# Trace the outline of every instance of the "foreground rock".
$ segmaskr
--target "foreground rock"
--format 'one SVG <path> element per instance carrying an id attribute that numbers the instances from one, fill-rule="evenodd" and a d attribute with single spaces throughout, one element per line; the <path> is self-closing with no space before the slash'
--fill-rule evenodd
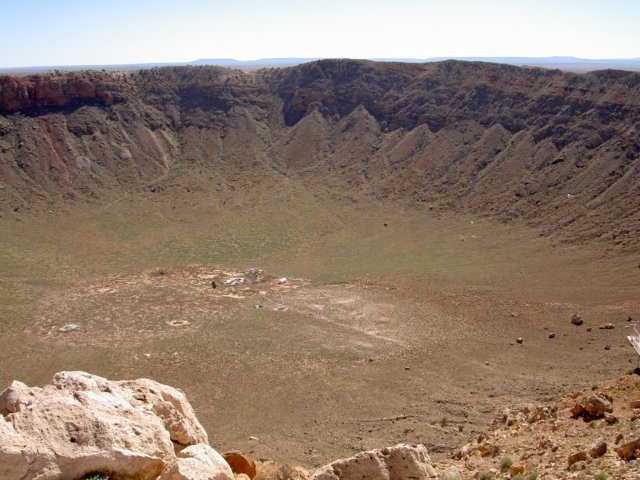
<path id="1" fill-rule="evenodd" d="M 597 394 L 591 388 L 578 392 L 569 393 L 555 403 L 546 405 L 526 405 L 502 409 L 489 429 L 479 435 L 470 443 L 461 447 L 452 454 L 451 458 L 432 464 L 436 472 L 446 478 L 449 471 L 459 472 L 449 477 L 465 480 L 480 478 L 507 478 L 507 471 L 502 466 L 505 459 L 511 460 L 518 469 L 509 472 L 512 476 L 521 475 L 525 478 L 567 480 L 571 479 L 592 480 L 599 473 L 606 474 L 606 478 L 618 480 L 640 480 L 640 440 L 638 436 L 639 418 L 630 405 L 640 398 L 640 378 L 636 375 L 628 375 L 614 380 L 597 384 Z M 608 417 L 616 418 L 616 422 L 610 423 Z"/>
<path id="2" fill-rule="evenodd" d="M 612 398 L 606 394 L 596 394 L 584 396 L 579 402 L 575 404 L 571 410 L 572 417 L 583 417 L 586 419 L 594 419 L 603 417 L 613 411 Z"/>
<path id="3" fill-rule="evenodd" d="M 392 447 L 359 453 L 353 457 L 336 461 L 319 469 L 311 478 L 311 480 L 399 480 L 406 479 L 419 480 L 436 478 L 436 474 L 432 466 L 427 450 L 423 445 L 413 446 L 401 444 Z"/>
<path id="4" fill-rule="evenodd" d="M 196 479 L 229 480 L 233 478 L 231 470 L 222 457 L 208 445 L 207 434 L 195 416 L 191 406 L 182 392 L 171 387 L 146 379 L 127 381 L 113 381 L 83 372 L 60 372 L 53 376 L 52 384 L 41 388 L 28 386 L 16 380 L 0 394 L 0 478 L 29 480 L 78 479 L 90 473 L 101 473 L 117 478 L 177 480 Z"/>
<path id="5" fill-rule="evenodd" d="M 228 463 L 234 474 L 243 474 L 252 479 L 256 476 L 256 466 L 255 462 L 242 452 L 235 450 L 223 453 L 224 460 Z"/>
<path id="6" fill-rule="evenodd" d="M 159 480 L 227 480 L 232 477 L 229 466 L 223 457 L 208 445 L 203 443 L 190 446 L 179 452 L 177 459 L 163 474 Z"/>

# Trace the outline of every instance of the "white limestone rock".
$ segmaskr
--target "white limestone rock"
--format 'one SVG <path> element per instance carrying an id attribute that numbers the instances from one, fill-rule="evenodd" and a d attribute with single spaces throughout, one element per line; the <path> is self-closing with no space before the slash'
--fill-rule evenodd
<path id="1" fill-rule="evenodd" d="M 406 479 L 421 480 L 436 478 L 436 473 L 432 466 L 426 447 L 422 445 L 413 446 L 402 444 L 391 447 L 359 453 L 350 458 L 338 460 L 321 468 L 312 476 L 310 480 L 361 480 L 365 478 L 369 480 L 402 480 Z"/>
<path id="2" fill-rule="evenodd" d="M 181 456 L 196 444 L 200 450 L 214 451 L 206 458 L 219 456 L 208 444 L 207 434 L 196 418 L 191 406 L 182 392 L 171 387 L 146 379 L 127 381 L 113 381 L 83 372 L 60 372 L 55 375 L 51 384 L 41 388 L 28 386 L 16 381 L 0 393 L 0 478 L 13 478 L 25 480 L 78 479 L 91 472 L 102 472 L 122 478 L 155 479 L 169 468 L 173 468 L 179 456 L 175 453 L 182 449 Z M 218 465 L 209 478 L 223 479 L 219 474 L 220 469 Z M 202 463 L 201 470 L 217 462 Z"/>
<path id="3" fill-rule="evenodd" d="M 233 480 L 234 476 L 230 466 L 219 453 L 208 445 L 204 444 L 199 444 L 185 448 L 179 453 L 177 459 L 173 465 L 168 468 L 162 476 L 160 480 Z"/>

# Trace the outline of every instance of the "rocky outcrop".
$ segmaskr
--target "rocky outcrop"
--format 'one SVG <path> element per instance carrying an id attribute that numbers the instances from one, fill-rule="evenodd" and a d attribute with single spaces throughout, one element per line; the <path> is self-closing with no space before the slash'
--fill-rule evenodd
<path id="1" fill-rule="evenodd" d="M 521 475 L 525 478 L 551 478 L 558 479 L 581 478 L 593 478 L 594 472 L 606 472 L 608 478 L 619 480 L 638 480 L 640 449 L 636 413 L 628 407 L 637 394 L 638 378 L 635 374 L 599 383 L 597 394 L 590 388 L 582 391 L 569 393 L 557 402 L 549 405 L 513 407 L 502 410 L 488 430 L 478 435 L 474 441 L 456 450 L 450 457 L 432 465 L 439 475 L 447 478 L 448 472 L 459 471 L 450 477 L 462 479 L 483 478 L 483 473 L 492 473 L 494 478 L 508 478 L 506 468 L 497 469 L 501 459 L 512 459 L 516 462 L 509 469 L 510 476 Z M 609 414 L 618 419 L 614 424 L 608 424 L 606 419 Z M 576 405 L 580 406 L 581 415 L 577 418 L 571 413 L 576 410 Z"/>
<path id="2" fill-rule="evenodd" d="M 422 445 L 412 446 L 400 444 L 393 447 L 379 449 L 360 453 L 350 458 L 338 460 L 321 468 L 312 476 L 310 480 L 400 480 L 405 479 L 424 480 L 437 477 L 426 448 Z"/>
<path id="3" fill-rule="evenodd" d="M 60 372 L 53 377 L 52 384 L 42 388 L 34 387 L 15 381 L 0 394 L 0 478 L 39 479 L 78 479 L 89 473 L 103 473 L 116 478 L 154 479 L 160 476 L 164 479 L 203 479 L 228 480 L 233 478 L 231 470 L 222 457 L 209 446 L 206 432 L 198 421 L 184 394 L 178 390 L 151 380 L 113 381 L 83 372 Z"/>
<path id="4" fill-rule="evenodd" d="M 14 113 L 18 111 L 45 108 L 73 106 L 92 104 L 108 106 L 125 100 L 122 90 L 113 77 L 106 74 L 102 75 L 96 72 L 87 72 L 62 75 L 46 75 L 22 78 L 6 76 L 0 76 L 0 112 Z"/>
<path id="5" fill-rule="evenodd" d="M 612 403 L 612 399 L 609 395 L 603 394 L 596 394 L 583 397 L 571 410 L 572 417 L 577 417 L 581 416 L 588 419 L 600 418 L 613 411 Z"/>

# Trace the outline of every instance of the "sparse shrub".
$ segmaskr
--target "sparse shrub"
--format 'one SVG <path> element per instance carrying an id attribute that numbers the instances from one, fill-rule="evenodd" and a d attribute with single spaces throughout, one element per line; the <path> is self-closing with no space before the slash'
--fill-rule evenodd
<path id="1" fill-rule="evenodd" d="M 462 478 L 460 476 L 456 475 L 449 475 L 443 474 L 438 477 L 438 480 L 462 480 Z"/>
<path id="2" fill-rule="evenodd" d="M 446 417 L 442 417 L 440 421 L 440 426 L 444 428 L 445 427 L 448 425 L 448 421 Z"/>
<path id="3" fill-rule="evenodd" d="M 83 477 L 82 476 L 82 480 L 110 480 L 110 477 L 103 473 L 94 472 L 87 474 Z"/>
<path id="4" fill-rule="evenodd" d="M 517 474 L 513 476 L 512 475 L 511 480 L 525 480 L 525 478 L 523 474 Z"/>
<path id="5" fill-rule="evenodd" d="M 493 473 L 489 472 L 481 472 L 478 477 L 478 480 L 493 480 L 494 476 Z"/>
<path id="6" fill-rule="evenodd" d="M 594 480 L 607 480 L 608 476 L 604 473 L 602 472 L 595 475 Z"/>
<path id="7" fill-rule="evenodd" d="M 502 470 L 504 471 L 510 469 L 513 464 L 513 460 L 507 457 L 506 457 L 501 460 L 501 464 L 500 465 Z"/>
<path id="8" fill-rule="evenodd" d="M 597 384 L 592 384 L 591 389 L 593 390 L 597 390 L 599 388 Z"/>
<path id="9" fill-rule="evenodd" d="M 537 480 L 538 476 L 538 473 L 534 472 L 532 472 L 528 474 L 527 473 L 526 480 Z"/>

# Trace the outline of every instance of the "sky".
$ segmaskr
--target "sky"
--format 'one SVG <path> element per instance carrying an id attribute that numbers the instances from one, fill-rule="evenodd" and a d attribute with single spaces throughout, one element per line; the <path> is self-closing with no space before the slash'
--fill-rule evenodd
<path id="1" fill-rule="evenodd" d="M 32 66 L 119 64 L 161 62 L 186 62 L 204 58 L 234 58 L 240 60 L 281 57 L 326 58 L 416 58 L 482 56 L 574 56 L 584 58 L 640 58 L 640 0 L 484 0 L 322 0 L 209 0 L 0 0 L 0 68 Z"/>

